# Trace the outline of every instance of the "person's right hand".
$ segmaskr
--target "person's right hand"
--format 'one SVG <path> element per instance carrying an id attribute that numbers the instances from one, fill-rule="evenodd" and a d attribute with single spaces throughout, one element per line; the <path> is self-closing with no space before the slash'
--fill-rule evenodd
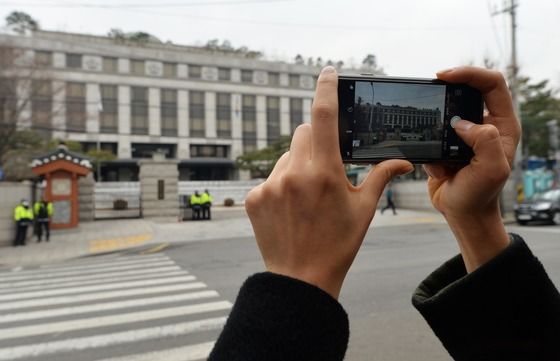
<path id="1" fill-rule="evenodd" d="M 520 125 L 514 114 L 511 97 L 504 78 L 501 73 L 480 68 L 470 67 L 460 67 L 436 74 L 439 79 L 452 83 L 465 83 L 481 91 L 488 111 L 481 126 L 466 120 L 461 120 L 454 125 L 454 129 L 467 145 L 473 148 L 474 156 L 468 165 L 457 171 L 443 165 L 429 164 L 423 166 L 429 175 L 428 190 L 434 207 L 444 215 L 457 239 L 468 271 L 472 271 L 492 258 L 504 249 L 510 243 L 501 219 L 499 205 L 499 195 L 510 173 L 516 149 L 521 133 Z"/>

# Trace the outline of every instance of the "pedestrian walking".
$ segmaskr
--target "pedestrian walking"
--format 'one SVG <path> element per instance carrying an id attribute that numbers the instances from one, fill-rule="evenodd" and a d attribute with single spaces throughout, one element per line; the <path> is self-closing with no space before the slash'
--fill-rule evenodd
<path id="1" fill-rule="evenodd" d="M 213 199 L 208 190 L 206 189 L 205 189 L 201 196 L 202 217 L 202 219 L 206 219 L 210 220 L 211 218 L 211 208 Z"/>
<path id="2" fill-rule="evenodd" d="M 46 241 L 49 242 L 50 240 L 50 219 L 53 214 L 53 206 L 51 202 L 48 202 L 43 196 L 42 200 L 35 203 L 33 209 L 34 213 L 35 225 L 35 231 L 37 238 L 37 242 L 41 242 L 42 238 L 43 230 L 45 231 Z"/>
<path id="3" fill-rule="evenodd" d="M 33 219 L 33 212 L 31 211 L 28 200 L 22 199 L 20 203 L 15 207 L 14 212 L 14 220 L 16 224 L 16 234 L 14 242 L 14 247 L 20 246 L 24 246 L 27 235 L 28 226 L 32 223 Z"/>
<path id="4" fill-rule="evenodd" d="M 396 208 L 393 201 L 393 197 L 394 193 L 393 192 L 392 185 L 389 184 L 387 189 L 386 192 L 387 205 L 385 207 L 381 209 L 381 214 L 383 214 L 383 212 L 389 208 L 393 209 L 392 210 L 394 215 L 396 215 Z"/>
<path id="5" fill-rule="evenodd" d="M 201 219 L 201 209 L 202 205 L 201 201 L 201 197 L 197 190 L 190 198 L 190 203 L 192 210 L 192 220 L 197 220 Z"/>

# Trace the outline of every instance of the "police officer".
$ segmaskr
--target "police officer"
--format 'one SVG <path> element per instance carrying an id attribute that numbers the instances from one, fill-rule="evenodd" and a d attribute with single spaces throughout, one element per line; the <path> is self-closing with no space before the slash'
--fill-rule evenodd
<path id="1" fill-rule="evenodd" d="M 37 239 L 37 242 L 41 242 L 42 238 L 43 229 L 45 230 L 46 240 L 49 243 L 50 235 L 50 229 L 49 225 L 50 219 L 53 213 L 53 207 L 52 203 L 43 198 L 42 200 L 35 203 L 34 206 L 34 214 Z"/>
<path id="2" fill-rule="evenodd" d="M 196 220 L 200 219 L 201 215 L 201 209 L 202 205 L 201 201 L 201 197 L 197 190 L 191 197 L 190 199 L 190 203 L 192 210 L 192 220 Z"/>
<path id="3" fill-rule="evenodd" d="M 205 189 L 201 196 L 202 212 L 202 218 L 210 220 L 211 218 L 211 213 L 212 197 L 209 193 L 207 189 Z"/>
<path id="4" fill-rule="evenodd" d="M 16 223 L 16 236 L 14 242 L 14 247 L 21 246 L 25 246 L 25 241 L 27 234 L 27 230 L 28 226 L 32 223 L 33 219 L 33 213 L 31 209 L 27 200 L 23 199 L 20 204 L 15 207 L 14 212 L 14 220 Z"/>

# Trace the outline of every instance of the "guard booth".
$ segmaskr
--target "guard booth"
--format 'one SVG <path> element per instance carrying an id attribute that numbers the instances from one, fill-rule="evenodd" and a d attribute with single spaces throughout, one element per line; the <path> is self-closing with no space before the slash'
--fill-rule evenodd
<path id="1" fill-rule="evenodd" d="M 60 146 L 57 150 L 34 159 L 31 164 L 32 170 L 35 174 L 46 180 L 46 187 L 43 195 L 47 201 L 52 202 L 53 206 L 53 216 L 51 220 L 51 228 L 55 229 L 72 228 L 78 226 L 78 212 L 79 208 L 78 199 L 78 178 L 87 175 L 91 170 L 92 166 L 90 160 L 78 154 L 71 152 L 64 146 Z"/>

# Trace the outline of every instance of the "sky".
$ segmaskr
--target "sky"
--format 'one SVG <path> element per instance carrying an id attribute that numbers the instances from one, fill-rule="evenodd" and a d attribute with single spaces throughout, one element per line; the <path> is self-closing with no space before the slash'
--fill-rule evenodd
<path id="1" fill-rule="evenodd" d="M 3 19 L 13 10 L 25 11 L 37 19 L 43 29 L 104 35 L 112 28 L 119 28 L 125 31 L 146 31 L 165 41 L 188 45 L 200 45 L 211 39 L 229 40 L 236 47 L 244 45 L 264 53 L 268 59 L 290 61 L 298 54 L 307 57 L 341 60 L 348 64 L 359 64 L 368 53 L 375 54 L 378 63 L 389 76 L 432 77 L 437 70 L 470 63 L 482 66 L 484 57 L 491 59 L 500 70 L 505 70 L 510 60 L 510 19 L 507 14 L 491 16 L 492 11 L 505 7 L 503 0 L 247 0 L 0 0 L 0 15 Z M 517 44 L 520 73 L 537 81 L 547 79 L 556 87 L 560 86 L 560 0 L 517 0 L 518 21 Z"/>

